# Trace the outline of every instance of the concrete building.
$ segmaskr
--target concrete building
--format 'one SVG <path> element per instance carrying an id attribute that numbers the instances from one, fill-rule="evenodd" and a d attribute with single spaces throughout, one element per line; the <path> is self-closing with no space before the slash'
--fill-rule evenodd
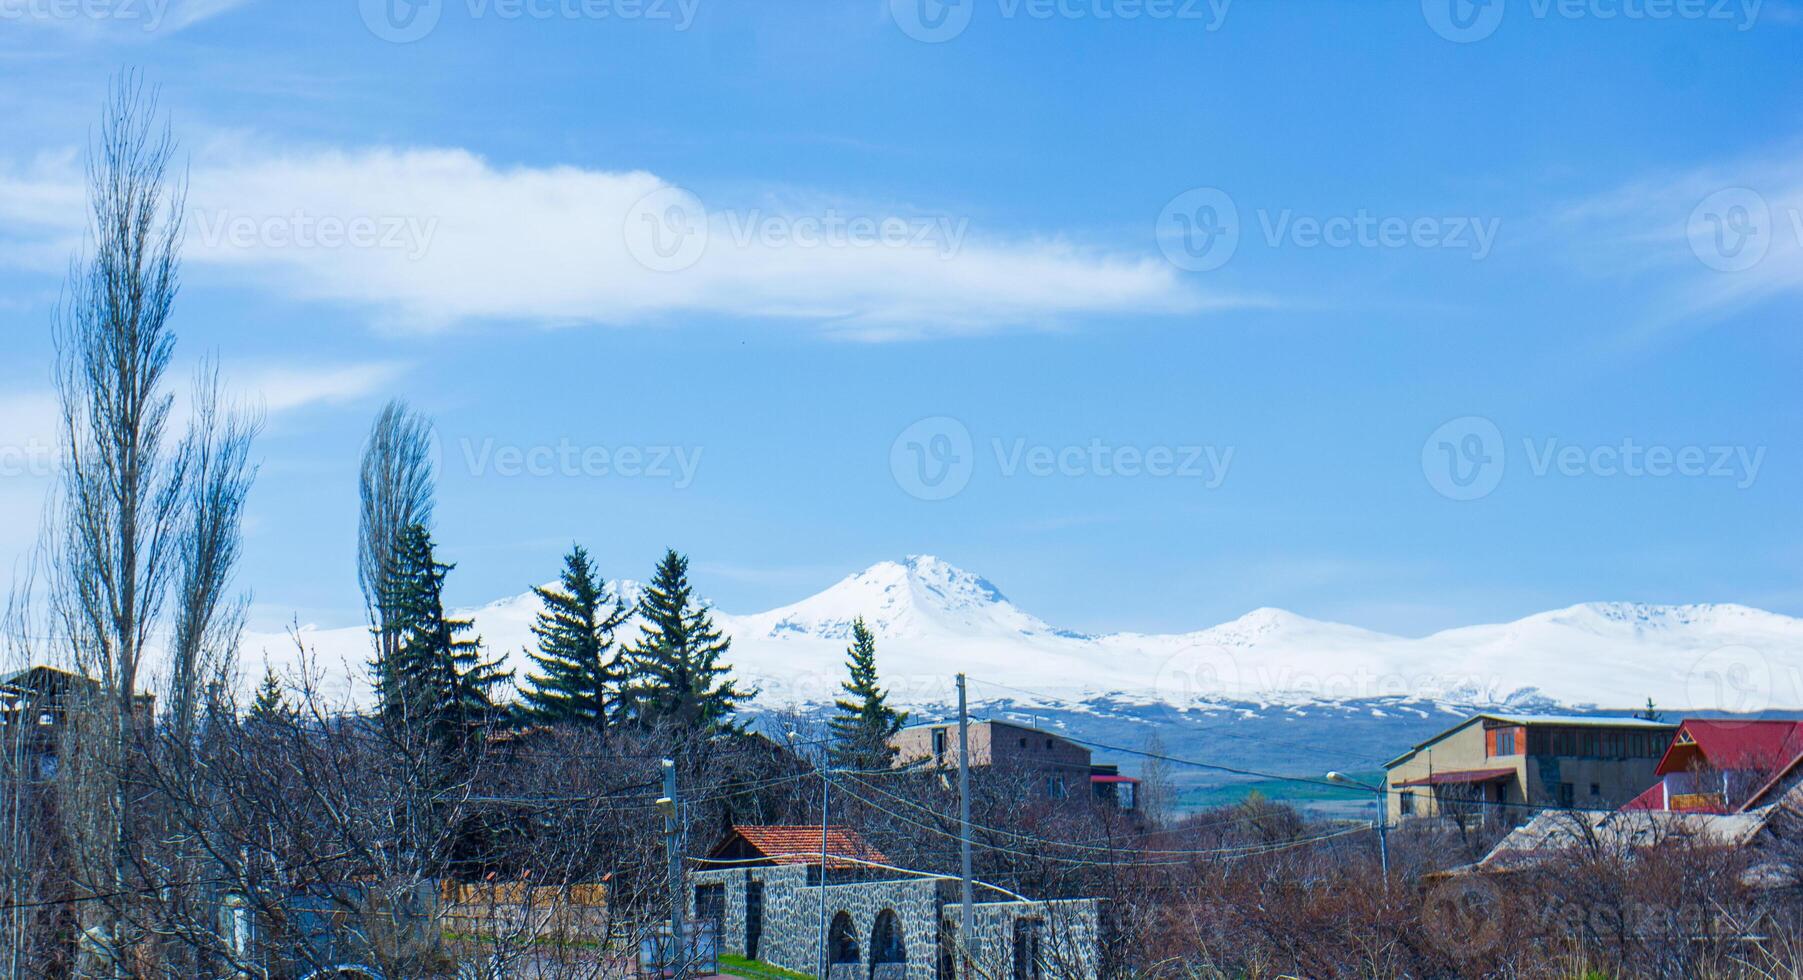
<path id="1" fill-rule="evenodd" d="M 1032 797 L 1045 800 L 1096 800 L 1124 809 L 1135 809 L 1138 780 L 1120 774 L 1117 766 L 1093 764 L 1091 750 L 1064 737 L 1019 723 L 993 720 L 972 720 L 969 726 L 970 764 L 972 768 L 1019 773 L 1026 781 Z M 959 725 L 954 721 L 907 726 L 889 741 L 896 751 L 895 766 L 923 765 L 950 770 L 959 766 Z"/>
<path id="2" fill-rule="evenodd" d="M 821 828 L 797 827 L 734 827 L 690 878 L 691 916 L 719 924 L 720 951 L 819 976 L 824 952 L 829 980 L 1094 980 L 1101 972 L 1101 907 L 1097 900 L 1031 901 L 989 886 L 980 886 L 974 912 L 974 965 L 966 971 L 959 952 L 960 884 L 956 879 L 887 870 L 880 855 L 851 830 L 834 827 L 827 834 L 828 863 L 821 865 Z"/>
<path id="3" fill-rule="evenodd" d="M 1392 823 L 1429 816 L 1513 826 L 1526 822 L 1537 809 L 1615 809 L 1635 797 L 1656 781 L 1655 770 L 1677 725 L 1634 717 L 1525 715 L 1485 713 L 1473 717 L 1420 744 L 1386 764 L 1387 816 Z"/>

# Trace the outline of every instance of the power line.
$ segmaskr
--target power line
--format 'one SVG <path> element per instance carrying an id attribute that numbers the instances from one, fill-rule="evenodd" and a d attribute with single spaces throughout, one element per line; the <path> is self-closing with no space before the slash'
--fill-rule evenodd
<path id="1" fill-rule="evenodd" d="M 1219 725 L 1203 724 L 1185 724 L 1189 730 L 1217 734 L 1225 737 L 1266 743 L 1304 751 L 1318 751 L 1319 747 L 1263 735 L 1231 731 Z M 1050 695 L 979 678 L 972 678 L 980 683 L 1014 693 L 1074 707 L 1085 705 L 1081 702 L 1068 698 Z M 1359 761 L 1382 762 L 1381 758 L 1366 755 Z M 1174 710 L 1183 711 L 1172 706 Z"/>
<path id="2" fill-rule="evenodd" d="M 992 834 L 1031 843 L 1079 850 L 1112 854 L 1127 852 L 1144 855 L 1177 856 L 1203 856 L 1220 854 L 1233 848 L 1203 849 L 1162 849 L 1125 846 L 1111 847 L 1095 846 L 1093 842 L 1073 842 L 1056 840 L 1036 835 L 1024 834 L 974 823 L 972 828 Z M 873 786 L 864 787 L 900 804 L 946 820 L 951 819 L 918 802 L 911 801 Z M 1234 822 L 1256 819 L 1256 817 L 1243 817 Z"/>
<path id="3" fill-rule="evenodd" d="M 1060 737 L 1072 742 L 1108 751 L 1140 756 L 1176 764 L 1278 781 L 1320 786 L 1349 792 L 1349 787 L 1319 778 L 1286 775 L 1208 763 L 1144 751 L 1081 738 L 1060 732 Z M 1452 800 L 1452 805 L 1504 809 L 1517 809 L 1535 812 L 1569 812 L 1614 813 L 1619 811 L 1619 807 L 1589 807 L 1477 800 Z M 1070 701 L 977 678 L 982 683 L 1033 696 L 1070 704 Z"/>
<path id="4" fill-rule="evenodd" d="M 1037 861 L 1042 860 L 1083 867 L 1175 867 L 1188 866 L 1189 862 L 1179 860 L 1165 861 L 1104 861 L 1064 857 L 1029 852 L 985 842 L 984 846 L 987 850 Z M 1191 852 L 1191 856 L 1247 857 L 1274 852 L 1365 831 L 1369 828 L 1355 827 L 1313 837 L 1262 845 L 1251 845 L 1213 850 Z M 960 836 L 923 823 L 905 815 L 888 809 L 841 786 L 840 791 L 874 809 L 911 826 L 949 839 L 958 840 Z"/>

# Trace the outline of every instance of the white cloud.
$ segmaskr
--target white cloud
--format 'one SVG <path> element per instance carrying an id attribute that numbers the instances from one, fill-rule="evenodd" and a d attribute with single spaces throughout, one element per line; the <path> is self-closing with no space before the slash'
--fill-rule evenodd
<path id="1" fill-rule="evenodd" d="M 1644 276 L 1653 281 L 1656 324 L 1719 316 L 1780 295 L 1803 292 L 1803 168 L 1796 152 L 1647 178 L 1579 203 L 1559 215 L 1558 226 L 1575 249 L 1574 262 L 1590 271 Z"/>
<path id="2" fill-rule="evenodd" d="M 274 415 L 318 404 L 339 404 L 356 400 L 381 391 L 401 374 L 402 367 L 391 362 L 306 367 L 254 367 L 232 379 L 233 387 L 249 393 L 269 414 Z"/>
<path id="3" fill-rule="evenodd" d="M 875 338 L 1041 324 L 1095 314 L 1183 312 L 1232 304 L 1229 298 L 1204 296 L 1149 248 L 1138 252 L 1112 251 L 1057 237 L 987 235 L 965 216 L 849 203 L 708 200 L 706 208 L 656 175 L 561 166 L 501 168 L 459 149 L 266 152 L 240 142 L 198 149 L 190 185 L 190 234 L 186 257 L 197 274 L 216 267 L 288 295 L 363 306 L 388 327 L 429 330 L 467 322 L 634 323 L 694 312 L 813 322 L 832 330 Z M 30 212 L 31 245 L 52 254 L 69 233 L 47 226 L 48 208 L 20 198 L 50 185 L 42 162 L 13 175 L 0 173 L 0 213 Z M 0 258 L 27 245 L 0 237 Z M 51 186 L 61 208 L 69 206 L 68 190 Z"/>

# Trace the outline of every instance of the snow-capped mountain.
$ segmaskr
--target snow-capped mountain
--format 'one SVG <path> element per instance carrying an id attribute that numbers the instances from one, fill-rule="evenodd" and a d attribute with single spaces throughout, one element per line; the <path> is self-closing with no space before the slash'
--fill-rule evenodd
<path id="1" fill-rule="evenodd" d="M 1672 710 L 1750 711 L 1803 706 L 1803 620 L 1738 605 L 1653 606 L 1633 603 L 1589 603 L 1529 616 L 1514 622 L 1461 627 L 1418 638 L 1396 636 L 1265 607 L 1223 624 L 1182 634 L 1117 633 L 1095 636 L 1064 630 L 1019 608 L 987 580 L 929 555 L 875 564 L 800 602 L 749 615 L 717 614 L 717 622 L 733 640 L 731 661 L 737 673 L 760 689 L 765 707 L 824 704 L 837 693 L 851 621 L 861 615 L 879 637 L 881 671 L 899 703 L 925 708 L 949 703 L 953 674 L 970 674 L 976 696 L 1037 708 L 1164 706 L 1180 711 L 1219 711 L 1250 704 L 1298 710 L 1311 705 L 1426 706 L 1540 705 L 1634 707 L 1651 698 Z M 327 688 L 363 700 L 368 641 L 364 628 L 308 629 L 301 632 Z M 473 617 L 487 645 L 523 669 L 538 601 L 531 591 L 461 613 Z M 254 673 L 265 655 L 280 669 L 296 666 L 294 644 L 287 636 L 247 635 L 246 670 Z M 613 583 L 630 600 L 638 595 L 638 582 Z"/>

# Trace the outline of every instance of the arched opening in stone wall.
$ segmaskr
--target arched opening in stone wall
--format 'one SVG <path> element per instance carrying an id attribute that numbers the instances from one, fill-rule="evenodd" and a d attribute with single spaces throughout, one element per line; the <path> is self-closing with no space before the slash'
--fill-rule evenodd
<path id="1" fill-rule="evenodd" d="M 835 967 L 844 964 L 858 964 L 861 960 L 859 944 L 852 918 L 848 912 L 840 911 L 833 917 L 828 934 L 829 963 Z"/>
<path id="2" fill-rule="evenodd" d="M 893 909 L 885 909 L 878 914 L 873 926 L 870 944 L 871 980 L 901 980 L 906 974 L 906 955 L 905 942 L 899 917 Z"/>

